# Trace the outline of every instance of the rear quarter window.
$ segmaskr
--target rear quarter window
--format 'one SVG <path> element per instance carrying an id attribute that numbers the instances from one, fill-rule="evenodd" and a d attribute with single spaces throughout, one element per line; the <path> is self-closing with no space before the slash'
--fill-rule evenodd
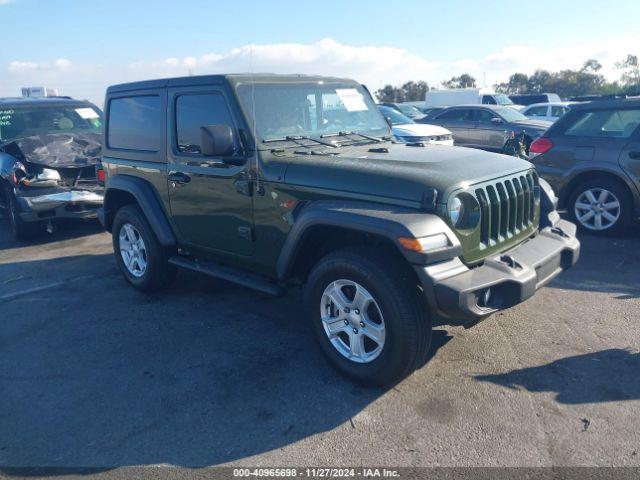
<path id="1" fill-rule="evenodd" d="M 153 152 L 159 151 L 161 147 L 161 131 L 162 127 L 161 114 L 161 101 L 158 95 L 146 95 L 144 96 L 118 97 L 110 100 L 108 114 L 107 143 L 109 148 Z"/>
<path id="2" fill-rule="evenodd" d="M 640 109 L 627 109 L 623 110 L 599 110 L 588 112 L 578 112 L 576 117 L 570 125 L 565 129 L 565 135 L 570 136 L 582 136 L 612 138 L 629 138 L 640 124 Z"/>

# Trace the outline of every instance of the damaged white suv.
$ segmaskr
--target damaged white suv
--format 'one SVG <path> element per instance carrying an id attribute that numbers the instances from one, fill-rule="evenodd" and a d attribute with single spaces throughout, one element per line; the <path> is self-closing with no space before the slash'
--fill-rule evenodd
<path id="1" fill-rule="evenodd" d="M 57 218 L 93 218 L 103 201 L 103 188 L 100 181 L 102 172 L 99 166 L 102 136 L 102 112 L 92 103 L 65 97 L 43 97 L 0 98 L 0 205 L 8 216 L 16 239 L 26 239 L 36 234 L 46 225 L 50 229 Z"/>

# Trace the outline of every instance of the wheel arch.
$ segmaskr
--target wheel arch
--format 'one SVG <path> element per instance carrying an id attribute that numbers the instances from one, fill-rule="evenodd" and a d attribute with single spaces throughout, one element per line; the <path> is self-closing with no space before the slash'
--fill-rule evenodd
<path id="1" fill-rule="evenodd" d="M 573 176 L 559 195 L 559 207 L 564 208 L 568 208 L 567 204 L 577 188 L 585 182 L 599 178 L 605 178 L 615 182 L 623 188 L 627 192 L 633 203 L 637 204 L 637 200 L 634 202 L 634 197 L 632 187 L 628 182 L 628 180 L 618 173 L 610 170 L 600 169 L 593 169 L 580 172 Z"/>
<path id="2" fill-rule="evenodd" d="M 122 207 L 129 204 L 137 204 L 144 214 L 162 246 L 169 246 L 177 244 L 175 235 L 155 190 L 149 182 L 139 178 L 127 175 L 115 175 L 109 179 L 105 191 L 104 204 L 101 215 L 101 219 L 106 230 L 111 231 L 113 220 L 118 210 Z"/>
<path id="3" fill-rule="evenodd" d="M 417 238 L 431 234 L 444 232 L 449 238 L 453 247 L 436 255 L 448 258 L 461 254 L 461 247 L 456 237 L 442 220 L 433 214 L 397 207 L 357 202 L 317 201 L 305 207 L 298 215 L 281 251 L 276 267 L 278 279 L 283 280 L 294 278 L 304 281 L 311 268 L 323 256 L 336 249 L 356 245 L 373 245 L 388 253 L 391 257 L 409 264 L 426 263 L 426 254 L 409 251 L 401 247 L 397 239 L 401 237 Z M 431 255 L 430 262 L 441 259 Z"/>

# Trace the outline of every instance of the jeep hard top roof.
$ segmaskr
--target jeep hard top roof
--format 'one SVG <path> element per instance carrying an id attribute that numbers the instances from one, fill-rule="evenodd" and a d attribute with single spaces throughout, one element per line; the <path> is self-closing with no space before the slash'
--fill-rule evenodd
<path id="1" fill-rule="evenodd" d="M 8 108 L 31 107 L 48 106 L 55 105 L 62 106 L 69 105 L 67 106 L 87 105 L 96 106 L 88 100 L 82 100 L 74 99 L 70 97 L 62 96 L 55 97 L 50 96 L 48 97 L 0 97 L 0 108 Z"/>
<path id="2" fill-rule="evenodd" d="M 238 74 L 226 74 L 178 77 L 142 81 L 119 84 L 108 87 L 107 94 L 138 90 L 186 86 L 207 85 L 211 85 L 222 84 L 226 81 L 235 85 L 243 83 L 307 83 L 312 82 L 343 83 L 358 84 L 354 80 L 346 78 L 330 77 L 311 75 L 296 74 L 246 73 Z"/>

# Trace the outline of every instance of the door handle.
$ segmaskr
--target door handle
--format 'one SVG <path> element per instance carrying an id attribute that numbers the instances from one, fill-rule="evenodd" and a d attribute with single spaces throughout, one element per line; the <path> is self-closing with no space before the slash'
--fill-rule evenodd
<path id="1" fill-rule="evenodd" d="M 629 152 L 629 157 L 632 159 L 640 160 L 640 151 L 633 151 Z"/>
<path id="2" fill-rule="evenodd" d="M 171 183 L 172 181 L 172 186 L 176 186 L 178 184 L 185 184 L 190 182 L 191 178 L 190 176 L 182 172 L 172 171 L 168 173 L 168 179 Z"/>

